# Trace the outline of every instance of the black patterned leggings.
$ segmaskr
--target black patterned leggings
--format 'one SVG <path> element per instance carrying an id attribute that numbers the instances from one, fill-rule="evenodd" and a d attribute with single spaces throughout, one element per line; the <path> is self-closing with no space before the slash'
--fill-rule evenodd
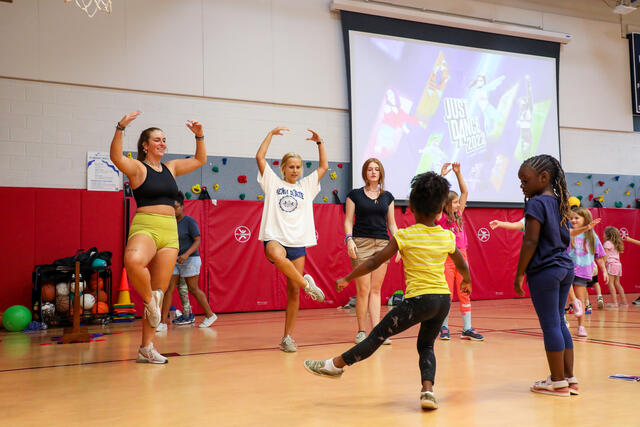
<path id="1" fill-rule="evenodd" d="M 417 340 L 417 348 L 419 355 L 419 363 L 422 381 L 429 381 L 434 382 L 436 366 L 436 361 L 433 346 L 444 320 L 449 313 L 450 305 L 450 295 L 432 294 L 427 294 L 406 299 L 387 314 L 373 329 L 367 338 L 344 353 L 342 357 L 345 362 L 350 365 L 365 359 L 372 355 L 382 344 L 388 338 L 405 330 L 418 323 L 421 324 Z"/>

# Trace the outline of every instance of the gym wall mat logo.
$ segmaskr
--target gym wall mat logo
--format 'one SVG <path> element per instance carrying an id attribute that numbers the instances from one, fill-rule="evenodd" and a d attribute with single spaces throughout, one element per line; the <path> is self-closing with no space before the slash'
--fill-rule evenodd
<path id="1" fill-rule="evenodd" d="M 629 232 L 627 228 L 624 227 L 619 229 L 621 236 L 623 240 L 627 238 L 629 236 Z"/>
<path id="2" fill-rule="evenodd" d="M 251 236 L 251 232 L 249 228 L 245 226 L 237 226 L 234 232 L 234 236 L 237 241 L 241 243 L 245 243 L 249 240 Z"/>
<path id="3" fill-rule="evenodd" d="M 485 242 L 487 242 L 490 238 L 490 233 L 488 229 L 484 227 L 481 227 L 477 232 L 477 236 L 480 241 L 484 243 Z"/>

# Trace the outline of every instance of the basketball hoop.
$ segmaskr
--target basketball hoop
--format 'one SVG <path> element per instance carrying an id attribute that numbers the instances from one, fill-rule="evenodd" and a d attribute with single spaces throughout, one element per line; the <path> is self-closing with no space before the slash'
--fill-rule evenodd
<path id="1" fill-rule="evenodd" d="M 86 13 L 89 18 L 92 18 L 98 11 L 111 14 L 112 10 L 111 0 L 75 0 L 75 4 L 82 10 Z M 65 4 L 70 2 L 73 0 L 65 0 Z"/>

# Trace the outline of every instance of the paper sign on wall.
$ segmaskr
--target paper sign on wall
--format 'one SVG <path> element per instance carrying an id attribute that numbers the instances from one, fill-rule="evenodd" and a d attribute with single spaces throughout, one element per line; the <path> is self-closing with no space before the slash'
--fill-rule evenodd
<path id="1" fill-rule="evenodd" d="M 87 190 L 92 191 L 121 191 L 123 184 L 123 174 L 116 168 L 115 164 L 111 161 L 109 153 L 101 152 L 87 152 Z"/>

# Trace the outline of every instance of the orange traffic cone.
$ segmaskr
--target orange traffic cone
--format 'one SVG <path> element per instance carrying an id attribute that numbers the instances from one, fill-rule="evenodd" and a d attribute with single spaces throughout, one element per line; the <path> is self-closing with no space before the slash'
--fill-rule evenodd
<path id="1" fill-rule="evenodd" d="M 120 285 L 119 292 L 118 301 L 116 305 L 132 305 L 130 297 L 129 287 L 126 270 L 127 269 L 123 268 Z"/>

